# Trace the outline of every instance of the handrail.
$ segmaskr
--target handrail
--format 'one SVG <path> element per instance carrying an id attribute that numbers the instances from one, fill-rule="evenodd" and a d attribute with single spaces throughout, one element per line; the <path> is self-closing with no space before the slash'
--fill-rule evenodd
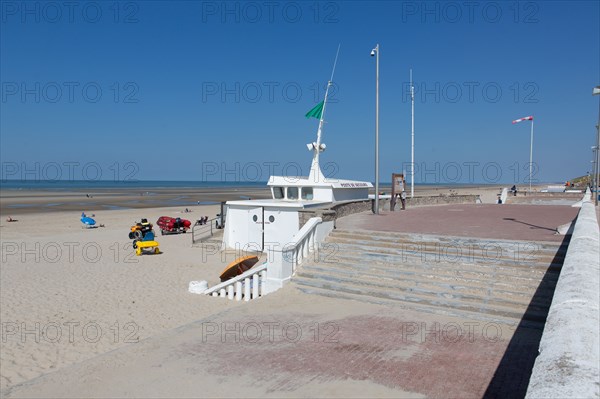
<path id="1" fill-rule="evenodd" d="M 292 242 L 286 245 L 285 250 L 292 249 L 298 246 L 317 226 L 319 224 L 323 221 L 321 217 L 315 217 L 308 220 L 304 225 L 292 238 Z"/>
<path id="2" fill-rule="evenodd" d="M 264 264 L 254 267 L 239 275 L 204 291 L 203 294 L 207 295 L 225 297 L 232 299 L 241 300 L 243 296 L 245 301 L 256 298 L 265 294 L 265 285 L 267 265 L 265 262 Z"/>
<path id="3" fill-rule="evenodd" d="M 196 236 L 202 232 L 206 232 L 210 229 L 210 236 L 213 236 L 213 222 L 219 218 L 213 218 L 208 220 L 205 224 L 199 224 L 195 223 L 192 227 L 192 244 L 196 243 Z"/>
<path id="4" fill-rule="evenodd" d="M 322 223 L 322 217 L 315 217 L 308 220 L 304 225 L 293 237 L 291 242 L 285 245 L 285 247 L 281 249 L 281 256 L 280 261 L 289 264 L 289 268 L 288 272 L 290 277 L 296 273 L 298 264 L 299 266 L 309 254 L 315 250 L 316 234 L 317 227 Z"/>

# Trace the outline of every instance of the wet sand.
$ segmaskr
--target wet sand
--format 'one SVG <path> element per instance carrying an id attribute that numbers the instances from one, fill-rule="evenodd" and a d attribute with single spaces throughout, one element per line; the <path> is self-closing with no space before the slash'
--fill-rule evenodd
<path id="1" fill-rule="evenodd" d="M 50 212 L 73 211 L 91 213 L 106 210 L 140 209 L 162 207 L 179 207 L 183 209 L 199 205 L 217 205 L 228 200 L 253 199 L 263 199 L 271 197 L 269 187 L 263 188 L 251 187 L 187 188 L 155 188 L 141 189 L 121 188 L 78 190 L 0 190 L 0 214 L 3 218 L 26 214 Z M 431 196 L 461 194 L 481 194 L 483 202 L 493 202 L 503 186 L 499 185 L 463 186 L 440 186 L 415 187 L 415 196 Z M 388 194 L 392 191 L 390 185 L 381 185 L 379 191 Z M 407 192 L 410 196 L 410 186 Z"/>
<path id="2" fill-rule="evenodd" d="M 270 198 L 270 192 L 268 188 L 241 188 L 164 188 L 143 190 L 127 188 L 96 189 L 87 191 L 47 190 L 0 190 L 0 215 L 7 216 L 44 212 L 77 211 L 92 212 L 106 210 L 136 209 L 162 207 L 188 207 L 200 205 L 218 205 L 223 201 L 245 199 L 251 198 L 255 199 Z"/>

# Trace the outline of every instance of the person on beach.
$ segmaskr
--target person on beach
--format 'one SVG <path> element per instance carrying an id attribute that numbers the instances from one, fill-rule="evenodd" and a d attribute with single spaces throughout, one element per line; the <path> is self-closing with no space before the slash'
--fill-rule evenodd
<path id="1" fill-rule="evenodd" d="M 516 196 L 517 194 L 517 190 L 516 185 L 513 185 L 511 189 L 511 191 L 513 194 L 513 196 Z"/>

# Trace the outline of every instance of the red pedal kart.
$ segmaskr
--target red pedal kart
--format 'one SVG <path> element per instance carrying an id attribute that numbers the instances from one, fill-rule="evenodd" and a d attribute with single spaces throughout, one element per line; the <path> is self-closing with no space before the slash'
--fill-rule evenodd
<path id="1" fill-rule="evenodd" d="M 174 218 L 166 216 L 161 216 L 156 223 L 159 227 L 162 235 L 169 234 L 173 234 L 184 233 L 191 227 L 191 223 L 189 220 L 178 218 Z"/>

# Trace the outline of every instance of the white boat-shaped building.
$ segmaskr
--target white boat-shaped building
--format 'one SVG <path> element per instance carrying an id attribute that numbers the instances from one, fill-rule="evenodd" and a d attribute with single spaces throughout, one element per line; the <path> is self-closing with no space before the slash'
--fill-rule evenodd
<path id="1" fill-rule="evenodd" d="M 226 206 L 226 219 L 223 243 L 224 249 L 235 249 L 265 251 L 270 247 L 282 247 L 291 242 L 302 227 L 300 212 L 317 208 L 329 208 L 343 202 L 369 199 L 369 189 L 373 187 L 370 182 L 325 178 L 319 164 L 319 155 L 327 148 L 321 141 L 327 96 L 333 81 L 329 80 L 324 100 L 305 116 L 319 118 L 316 142 L 307 144 L 308 149 L 313 152 L 312 162 L 309 176 L 271 176 L 268 183 L 272 195 L 271 199 L 227 201 Z"/>

